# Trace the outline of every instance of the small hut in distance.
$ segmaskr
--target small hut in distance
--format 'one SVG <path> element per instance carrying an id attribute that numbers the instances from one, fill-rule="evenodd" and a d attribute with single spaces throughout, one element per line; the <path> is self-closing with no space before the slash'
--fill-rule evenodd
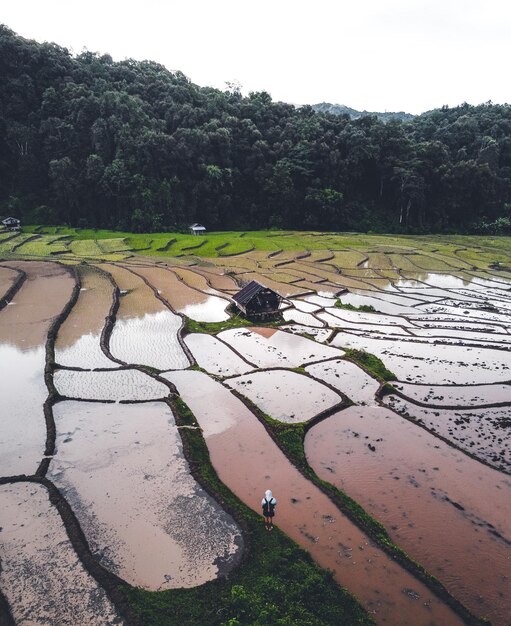
<path id="1" fill-rule="evenodd" d="M 233 296 L 233 300 L 237 308 L 249 319 L 265 320 L 269 318 L 274 318 L 278 313 L 280 304 L 283 298 L 278 293 L 254 280 L 240 290 L 236 295 Z"/>
<path id="2" fill-rule="evenodd" d="M 192 235 L 204 235 L 206 232 L 206 228 L 202 225 L 198 223 L 193 223 L 195 224 L 190 225 L 189 229 Z"/>

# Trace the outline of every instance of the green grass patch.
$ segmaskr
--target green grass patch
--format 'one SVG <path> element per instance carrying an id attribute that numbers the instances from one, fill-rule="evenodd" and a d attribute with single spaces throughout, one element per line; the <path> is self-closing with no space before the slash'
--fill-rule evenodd
<path id="1" fill-rule="evenodd" d="M 184 332 L 186 334 L 197 333 L 201 333 L 214 335 L 224 330 L 252 326 L 252 322 L 240 316 L 233 316 L 227 320 L 219 322 L 201 322 L 193 320 L 189 317 L 185 317 Z"/>
<path id="2" fill-rule="evenodd" d="M 356 306 L 348 303 L 344 303 L 339 299 L 337 299 L 334 306 L 336 308 L 354 311 L 357 311 L 371 313 L 377 313 L 376 309 L 371 305 L 364 305 Z"/>
<path id="3" fill-rule="evenodd" d="M 334 624 L 374 624 L 372 619 L 349 593 L 337 585 L 331 574 L 317 566 L 306 552 L 302 550 L 276 527 L 273 533 L 266 532 L 262 519 L 233 495 L 219 479 L 210 462 L 208 450 L 200 430 L 180 429 L 190 463 L 199 476 L 244 526 L 249 543 L 246 556 L 240 567 L 230 574 L 229 579 L 222 579 L 191 589 L 179 589 L 160 592 L 151 592 L 135 588 L 122 588 L 130 603 L 140 615 L 142 622 L 154 626 L 180 624 L 191 626 L 233 626 L 249 624 L 256 626 L 280 625 L 293 626 L 330 626 Z M 196 426 L 196 419 L 183 401 L 177 397 L 173 402 L 178 425 Z"/>
<path id="4" fill-rule="evenodd" d="M 373 376 L 382 381 L 388 381 L 397 380 L 397 376 L 391 371 L 387 369 L 382 361 L 376 356 L 370 353 L 360 350 L 348 348 L 344 349 L 346 357 L 360 365 Z"/>

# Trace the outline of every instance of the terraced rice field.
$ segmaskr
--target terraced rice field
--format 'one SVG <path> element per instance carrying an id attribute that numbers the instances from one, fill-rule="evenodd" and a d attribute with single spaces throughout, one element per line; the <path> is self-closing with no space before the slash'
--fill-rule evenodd
<path id="1" fill-rule="evenodd" d="M 511 277 L 508 240 L 448 237 L 424 238 L 308 233 L 213 233 L 201 238 L 178 234 L 137 235 L 52 228 L 0 238 L 0 338 L 0 392 L 2 399 L 2 435 L 0 442 L 0 622 L 8 612 L 15 624 L 137 624 L 138 614 L 151 601 L 171 614 L 176 591 L 184 587 L 210 598 L 207 580 L 234 587 L 263 543 L 245 530 L 252 510 L 259 514 L 263 491 L 270 486 L 278 500 L 276 524 L 349 590 L 378 624 L 476 624 L 483 615 L 497 626 L 508 626 L 511 613 Z M 285 297 L 279 324 L 244 324 L 227 305 L 240 286 L 254 278 Z M 210 472 L 195 460 L 200 440 L 207 447 L 213 467 L 228 490 L 221 493 Z M 234 614 L 218 606 L 203 623 L 225 624 Z M 152 590 L 142 602 L 121 594 L 123 588 Z M 277 532 L 265 535 L 264 549 L 277 549 Z M 437 582 L 427 581 L 411 558 L 433 575 Z M 350 496 L 362 509 L 346 502 Z"/>

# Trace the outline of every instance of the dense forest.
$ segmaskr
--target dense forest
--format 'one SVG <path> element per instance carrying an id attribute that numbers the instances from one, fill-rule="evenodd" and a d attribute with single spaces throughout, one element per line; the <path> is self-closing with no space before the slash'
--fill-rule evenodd
<path id="1" fill-rule="evenodd" d="M 111 57 L 86 51 L 76 56 L 55 44 L 42 44 L 22 38 L 0 25 L 0 214 L 21 217 L 25 223 L 64 224 L 81 227 L 104 227 L 137 231 L 181 229 L 192 221 L 203 222 L 209 229 L 266 228 L 412 232 L 510 232 L 511 200 L 511 106 L 488 104 L 437 109 L 407 121 L 383 121 L 371 115 L 356 119 L 273 101 L 266 91 L 243 97 L 235 87 L 222 91 L 193 84 L 181 72 L 171 72 L 157 62 L 126 60 L 114 63 Z"/>

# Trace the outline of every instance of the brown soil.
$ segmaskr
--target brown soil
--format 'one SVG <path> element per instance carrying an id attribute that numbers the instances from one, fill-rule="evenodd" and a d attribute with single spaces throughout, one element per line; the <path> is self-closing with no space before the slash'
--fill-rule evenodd
<path id="1" fill-rule="evenodd" d="M 59 314 L 69 300 L 74 284 L 74 280 L 68 271 L 62 266 L 56 263 L 42 262 L 10 261 L 8 265 L 21 269 L 27 273 L 27 279 L 15 295 L 11 303 L 0 312 L 0 343 L 8 343 L 13 344 L 24 350 L 31 349 L 44 344 L 46 340 L 46 335 L 53 318 Z"/>
<path id="2" fill-rule="evenodd" d="M 219 384 L 199 372 L 187 371 L 164 375 L 174 383 L 196 416 L 204 431 L 212 462 L 221 479 L 239 498 L 256 511 L 260 513 L 260 501 L 266 489 L 270 487 L 278 500 L 276 524 L 309 552 L 319 564 L 332 570 L 336 579 L 358 597 L 380 624 L 461 624 L 461 620 L 422 584 L 371 543 L 367 536 L 345 517 L 322 492 L 305 479 L 276 446 L 263 427 L 244 405 Z"/>
<path id="3" fill-rule="evenodd" d="M 449 591 L 476 614 L 488 616 L 496 625 L 506 626 L 511 610 L 511 597 L 508 592 L 511 571 L 511 483 L 501 474 L 474 461 L 386 409 L 375 407 L 351 407 L 312 427 L 306 436 L 305 448 L 308 461 L 319 476 L 347 493 L 384 524 L 393 540 L 443 582 Z"/>

